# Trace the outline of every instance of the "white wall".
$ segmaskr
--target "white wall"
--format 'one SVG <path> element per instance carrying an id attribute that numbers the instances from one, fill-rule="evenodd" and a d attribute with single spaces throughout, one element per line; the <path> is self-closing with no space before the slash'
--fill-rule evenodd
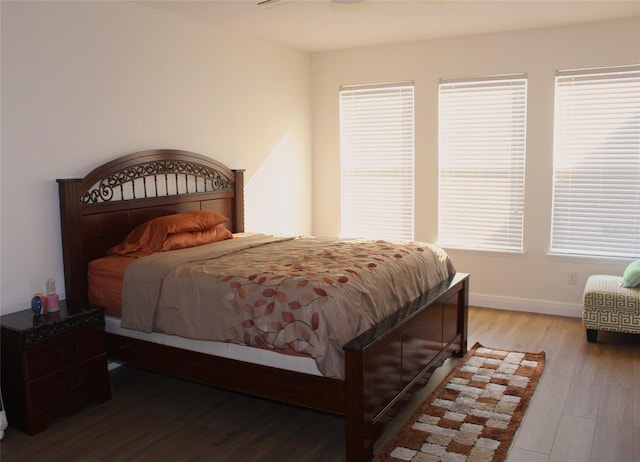
<path id="1" fill-rule="evenodd" d="M 640 18 L 577 26 L 454 38 L 313 54 L 312 59 L 313 128 L 313 212 L 314 234 L 335 235 L 340 232 L 339 187 L 339 133 L 338 92 L 340 85 L 411 80 L 415 81 L 416 139 L 415 236 L 417 240 L 437 241 L 437 106 L 438 80 L 444 77 L 463 77 L 524 72 L 528 73 L 528 106 L 525 223 L 525 254 L 511 255 L 487 252 L 449 251 L 458 270 L 471 273 L 471 302 L 483 306 L 528 310 L 580 316 L 582 291 L 588 275 L 596 273 L 621 274 L 629 261 L 558 257 L 548 256 L 552 178 L 552 147 L 554 78 L 556 70 L 640 63 Z M 567 272 L 577 272 L 577 285 L 567 285 Z"/>
<path id="2" fill-rule="evenodd" d="M 174 148 L 198 152 L 218 159 L 232 168 L 245 168 L 249 202 L 246 228 L 299 234 L 311 232 L 310 55 L 205 26 L 201 23 L 136 4 L 121 2 L 1 2 L 1 109 L 2 113 L 0 275 L 2 313 L 27 308 L 34 293 L 43 291 L 46 278 L 55 277 L 60 295 L 64 297 L 64 285 L 56 178 L 80 177 L 102 163 L 131 152 L 157 148 Z M 284 210 L 295 219 L 279 224 L 256 220 L 256 214 L 267 208 Z M 261 177 L 264 165 L 277 165 L 267 182 Z"/>
<path id="3" fill-rule="evenodd" d="M 621 273 L 628 261 L 552 257 L 547 255 L 551 197 L 553 78 L 557 69 L 640 63 L 640 20 L 625 20 L 580 26 L 456 38 L 315 54 L 306 54 L 220 30 L 138 4 L 115 2 L 0 2 L 1 9 L 1 51 L 0 304 L 3 314 L 25 308 L 34 292 L 43 291 L 45 279 L 55 277 L 62 297 L 64 293 L 56 178 L 76 177 L 117 156 L 143 149 L 174 148 L 190 150 L 213 156 L 233 168 L 247 169 L 247 228 L 260 231 L 336 235 L 339 231 L 339 184 L 338 87 L 345 84 L 414 80 L 416 85 L 416 239 L 437 240 L 437 84 L 439 78 L 517 72 L 529 73 L 529 98 L 525 226 L 525 255 L 451 251 L 458 270 L 472 273 L 472 302 L 482 305 L 577 315 L 584 281 L 592 273 Z M 566 284 L 568 271 L 578 272 L 578 285 Z"/>

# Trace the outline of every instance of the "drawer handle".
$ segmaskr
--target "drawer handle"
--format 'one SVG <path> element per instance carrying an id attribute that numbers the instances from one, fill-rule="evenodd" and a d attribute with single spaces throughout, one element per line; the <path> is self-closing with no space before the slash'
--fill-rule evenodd
<path id="1" fill-rule="evenodd" d="M 57 347 L 56 350 L 59 357 L 70 357 L 76 355 L 80 350 L 80 344 L 76 343 L 74 348 L 70 351 L 66 352 L 64 348 L 61 347 Z"/>
<path id="2" fill-rule="evenodd" d="M 59 388 L 63 390 L 64 391 L 74 391 L 81 387 L 83 383 L 83 376 L 80 372 L 76 377 L 74 382 L 70 384 L 66 384 L 63 380 L 59 380 Z"/>

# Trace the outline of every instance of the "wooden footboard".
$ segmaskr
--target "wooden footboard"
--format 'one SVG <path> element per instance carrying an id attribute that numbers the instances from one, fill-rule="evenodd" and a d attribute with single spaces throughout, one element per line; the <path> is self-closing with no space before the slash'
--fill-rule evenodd
<path id="1" fill-rule="evenodd" d="M 436 287 L 419 299 L 403 308 L 386 323 L 382 323 L 345 346 L 346 390 L 346 461 L 367 461 L 372 458 L 374 445 L 384 428 L 384 424 L 396 415 L 399 405 L 405 402 L 419 386 L 424 386 L 434 371 L 445 359 L 453 354 L 462 355 L 467 351 L 468 292 L 469 275 L 458 273 L 448 285 Z"/>

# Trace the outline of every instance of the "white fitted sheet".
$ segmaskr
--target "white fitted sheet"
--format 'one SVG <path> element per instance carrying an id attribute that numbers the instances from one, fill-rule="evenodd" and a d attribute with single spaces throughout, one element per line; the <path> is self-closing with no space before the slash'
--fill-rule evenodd
<path id="1" fill-rule="evenodd" d="M 322 376 L 313 358 L 279 353 L 274 351 L 230 343 L 191 339 L 156 332 L 148 333 L 129 329 L 125 329 L 120 326 L 120 317 L 105 314 L 105 330 L 110 333 L 163 345 L 175 347 L 216 356 L 298 372 Z"/>

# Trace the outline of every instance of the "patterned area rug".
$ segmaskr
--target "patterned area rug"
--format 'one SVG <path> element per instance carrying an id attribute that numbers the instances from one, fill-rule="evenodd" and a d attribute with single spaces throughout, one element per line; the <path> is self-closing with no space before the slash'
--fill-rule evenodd
<path id="1" fill-rule="evenodd" d="M 514 436 L 536 387 L 544 366 L 545 353 L 525 353 L 492 349 L 476 344 L 426 400 L 412 417 L 375 458 L 374 462 L 396 462 L 400 461 L 427 462 L 445 461 L 450 462 L 496 462 L 505 460 Z"/>

